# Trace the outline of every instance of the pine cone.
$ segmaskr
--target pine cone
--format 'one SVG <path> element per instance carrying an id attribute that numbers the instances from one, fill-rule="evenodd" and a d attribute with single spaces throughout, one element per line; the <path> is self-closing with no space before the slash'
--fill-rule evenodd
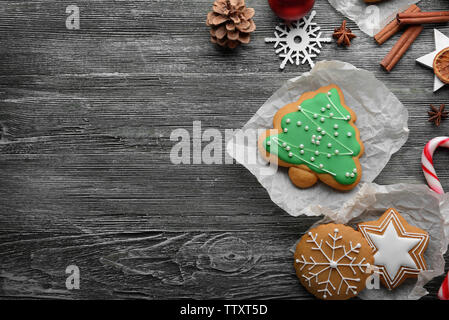
<path id="1" fill-rule="evenodd" d="M 234 48 L 241 43 L 245 43 L 246 44 L 250 42 L 250 34 L 257 28 L 252 18 L 256 11 L 252 8 L 246 8 L 244 0 L 215 0 L 213 7 L 213 11 L 209 12 L 207 16 L 206 24 L 211 27 L 210 33 L 211 35 L 211 42 L 224 47 Z"/>

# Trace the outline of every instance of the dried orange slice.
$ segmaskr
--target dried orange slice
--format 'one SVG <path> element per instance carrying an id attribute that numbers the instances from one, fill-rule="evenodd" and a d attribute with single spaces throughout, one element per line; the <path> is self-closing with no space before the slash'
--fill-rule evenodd
<path id="1" fill-rule="evenodd" d="M 449 84 L 449 47 L 447 47 L 439 52 L 435 57 L 433 62 L 433 66 L 434 72 L 441 81 L 447 84 Z"/>

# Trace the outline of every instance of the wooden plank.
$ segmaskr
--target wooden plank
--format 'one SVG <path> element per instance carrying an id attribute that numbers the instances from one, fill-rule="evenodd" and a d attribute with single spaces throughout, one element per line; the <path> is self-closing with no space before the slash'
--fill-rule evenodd
<path id="1" fill-rule="evenodd" d="M 310 299 L 310 295 L 300 286 L 294 274 L 290 250 L 298 239 L 318 218 L 293 218 L 277 207 L 252 175 L 240 165 L 173 165 L 169 160 L 171 131 L 184 127 L 191 133 L 193 121 L 201 121 L 202 128 L 235 129 L 242 127 L 272 93 L 288 79 L 308 70 L 306 66 L 288 66 L 281 72 L 279 59 L 264 38 L 271 35 L 278 20 L 271 12 L 266 1 L 247 1 L 256 11 L 257 30 L 250 44 L 231 52 L 210 45 L 208 31 L 203 22 L 212 0 L 120 1 L 77 1 L 81 11 L 81 30 L 65 30 L 65 8 L 71 1 L 2 1 L 0 27 L 0 186 L 0 297 L 103 298 L 277 298 Z M 349 22 L 358 36 L 349 49 L 337 47 L 335 43 L 324 45 L 320 60 L 343 60 L 372 72 L 394 92 L 410 112 L 410 138 L 375 181 L 383 185 L 402 182 L 424 183 L 419 158 L 422 148 L 430 137 L 448 134 L 446 122 L 439 129 L 427 122 L 427 105 L 447 102 L 449 92 L 445 90 L 432 94 L 433 72 L 415 64 L 414 60 L 433 49 L 433 28 L 428 26 L 392 73 L 386 74 L 378 64 L 398 36 L 379 47 Z M 317 1 L 315 7 L 321 28 L 328 36 L 343 18 L 327 1 Z M 81 290 L 65 290 L 65 267 L 73 263 L 81 268 Z M 435 164 L 443 185 L 449 185 L 448 152 L 442 149 L 436 156 Z M 448 9 L 445 0 L 422 0 L 419 6 L 429 10 Z M 442 276 L 427 285 L 430 295 L 424 299 L 434 299 Z M 448 24 L 436 26 L 443 32 L 449 33 Z"/>

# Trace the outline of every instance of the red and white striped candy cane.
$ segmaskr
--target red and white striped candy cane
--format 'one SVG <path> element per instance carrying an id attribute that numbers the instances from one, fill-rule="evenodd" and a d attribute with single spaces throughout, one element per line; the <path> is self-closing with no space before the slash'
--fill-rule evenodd
<path id="1" fill-rule="evenodd" d="M 425 147 L 422 154 L 422 168 L 426 179 L 430 188 L 439 194 L 444 194 L 443 188 L 436 174 L 433 164 L 433 155 L 435 151 L 438 147 L 444 147 L 449 148 L 449 137 L 436 137 L 428 142 Z M 449 272 L 439 290 L 438 294 L 438 298 L 442 300 L 449 300 Z"/>
<path id="2" fill-rule="evenodd" d="M 449 273 L 448 273 L 442 285 L 439 290 L 438 294 L 438 298 L 441 300 L 449 300 Z"/>
<path id="3" fill-rule="evenodd" d="M 430 188 L 436 192 L 440 194 L 444 194 L 444 191 L 440 182 L 436 174 L 433 164 L 433 155 L 435 151 L 438 147 L 444 147 L 449 148 L 449 137 L 436 137 L 428 142 L 425 147 L 422 154 L 422 168 L 426 179 Z"/>

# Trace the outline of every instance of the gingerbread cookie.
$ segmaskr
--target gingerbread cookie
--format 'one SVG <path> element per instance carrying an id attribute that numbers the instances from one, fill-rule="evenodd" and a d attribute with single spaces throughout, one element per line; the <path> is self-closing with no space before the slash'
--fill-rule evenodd
<path id="1" fill-rule="evenodd" d="M 373 249 L 374 257 L 374 263 L 379 269 L 381 282 L 390 290 L 399 286 L 406 278 L 413 277 L 417 277 L 420 271 L 428 269 L 423 255 L 428 245 L 429 237 L 427 232 L 417 227 L 409 225 L 405 219 L 394 209 L 390 208 L 376 221 L 365 222 L 358 225 L 360 231 Z"/>
<path id="2" fill-rule="evenodd" d="M 311 92 L 304 93 L 298 101 L 289 104 L 280 109 L 273 118 L 273 129 L 267 131 L 259 137 L 258 148 L 267 161 L 276 163 L 281 166 L 289 168 L 288 172 L 290 179 L 296 187 L 305 188 L 311 187 L 319 180 L 332 187 L 339 190 L 351 190 L 359 183 L 362 174 L 359 159 L 365 150 L 360 138 L 360 133 L 355 125 L 356 115 L 350 108 L 345 105 L 343 94 L 340 88 L 335 85 L 330 85 Z"/>
<path id="3" fill-rule="evenodd" d="M 340 224 L 332 224 L 322 225 L 312 229 L 302 237 L 296 248 L 294 256 L 295 260 L 294 266 L 298 277 L 303 286 L 311 293 L 320 299 L 333 300 L 341 300 L 348 299 L 356 295 L 365 288 L 365 284 L 366 280 L 370 274 L 371 266 L 374 260 L 371 248 L 361 234 L 350 227 Z"/>

